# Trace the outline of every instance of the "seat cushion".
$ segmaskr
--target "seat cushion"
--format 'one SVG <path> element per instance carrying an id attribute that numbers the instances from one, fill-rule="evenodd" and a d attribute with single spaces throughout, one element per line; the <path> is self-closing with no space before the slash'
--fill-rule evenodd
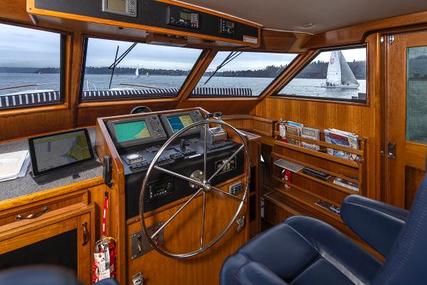
<path id="1" fill-rule="evenodd" d="M 355 284 L 368 283 L 373 279 L 380 268 L 381 264 L 344 235 L 326 223 L 312 218 L 296 216 L 289 219 L 285 222 L 261 234 L 252 240 L 235 254 L 227 259 L 223 266 L 221 273 L 221 281 L 222 285 L 239 284 L 244 284 L 241 269 L 252 262 L 259 263 L 282 280 L 290 284 Z"/>

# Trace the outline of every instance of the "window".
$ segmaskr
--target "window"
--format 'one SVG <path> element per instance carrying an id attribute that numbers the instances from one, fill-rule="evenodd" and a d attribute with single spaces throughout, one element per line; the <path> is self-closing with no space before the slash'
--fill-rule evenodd
<path id="1" fill-rule="evenodd" d="M 427 94 L 426 90 L 427 84 L 427 46 L 420 46 L 418 47 L 412 47 L 407 49 L 407 75 L 406 112 L 407 116 L 406 123 L 406 136 L 407 140 L 418 143 L 427 144 Z"/>
<path id="2" fill-rule="evenodd" d="M 82 101 L 91 101 L 133 99 L 176 97 L 185 80 L 200 56 L 201 50 L 195 49 L 137 43 L 90 38 L 87 42 L 87 48 L 84 77 L 82 81 Z"/>
<path id="3" fill-rule="evenodd" d="M 0 110 L 44 105 L 57 104 L 62 102 L 62 55 L 62 38 L 61 34 L 16 26 L 12 25 L 0 24 Z"/>
<path id="4" fill-rule="evenodd" d="M 340 101 L 366 102 L 367 83 L 366 82 L 367 75 L 366 60 L 366 47 L 353 48 L 323 51 L 280 91 L 278 95 L 293 97 L 313 98 Z"/>
<path id="5" fill-rule="evenodd" d="M 270 84 L 277 76 L 283 72 L 292 61 L 296 58 L 297 54 L 286 54 L 274 53 L 227 51 L 218 52 L 218 53 L 208 68 L 197 86 L 193 91 L 193 96 L 259 96 Z"/>

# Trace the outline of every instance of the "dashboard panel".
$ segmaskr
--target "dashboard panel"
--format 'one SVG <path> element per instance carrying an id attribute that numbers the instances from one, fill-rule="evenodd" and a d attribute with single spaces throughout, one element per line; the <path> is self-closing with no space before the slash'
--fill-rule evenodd
<path id="1" fill-rule="evenodd" d="M 128 219 L 138 215 L 139 196 L 144 178 L 149 166 L 165 142 L 177 132 L 203 119 L 203 115 L 199 109 L 191 109 L 193 110 L 164 112 L 159 114 L 152 113 L 129 116 L 122 118 L 113 118 L 107 119 L 106 125 L 122 161 L 125 175 L 126 211 L 126 218 Z M 173 141 L 163 152 L 156 163 L 162 167 L 188 177 L 193 173 L 204 169 L 204 138 L 201 133 L 201 125 L 184 133 Z M 162 172 L 154 171 L 144 197 L 146 211 L 150 211 L 184 197 L 193 194 L 196 190 L 187 181 L 173 177 Z M 207 175 L 213 175 L 222 165 L 240 146 L 225 135 L 220 141 L 208 139 L 207 152 Z M 212 182 L 220 183 L 244 173 L 244 156 L 241 151 L 228 164 Z"/>

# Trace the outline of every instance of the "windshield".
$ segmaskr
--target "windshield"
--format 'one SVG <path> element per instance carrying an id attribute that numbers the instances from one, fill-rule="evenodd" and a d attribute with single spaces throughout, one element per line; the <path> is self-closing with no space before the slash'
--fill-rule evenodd
<path id="1" fill-rule="evenodd" d="M 152 45 L 148 44 L 89 38 L 88 41 L 85 71 L 84 77 L 82 83 L 82 100 L 108 100 L 120 98 L 133 99 L 133 98 L 162 97 L 162 96 L 171 97 L 177 96 L 180 89 L 201 53 L 201 50 L 197 49 Z"/>
<path id="2" fill-rule="evenodd" d="M 298 54 L 280 53 L 245 52 L 237 51 L 223 51 L 218 53 L 199 82 L 196 89 L 193 92 L 193 96 L 259 96 L 277 76 L 281 74 L 295 58 Z"/>
<path id="3" fill-rule="evenodd" d="M 367 101 L 367 64 L 366 66 L 367 52 L 366 47 L 351 48 L 339 49 L 322 52 L 289 82 L 277 95 L 281 96 L 311 98 L 327 100 L 349 101 L 362 103 Z"/>
<path id="4" fill-rule="evenodd" d="M 11 25 L 4 24 L 0 24 L 0 109 L 11 108 L 16 108 L 40 105 L 57 104 L 62 101 L 61 86 L 62 85 L 61 68 L 61 58 L 62 46 L 61 34 Z"/>

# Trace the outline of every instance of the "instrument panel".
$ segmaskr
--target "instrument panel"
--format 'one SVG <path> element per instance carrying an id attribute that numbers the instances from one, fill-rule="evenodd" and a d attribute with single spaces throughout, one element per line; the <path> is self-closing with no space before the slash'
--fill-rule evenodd
<path id="1" fill-rule="evenodd" d="M 108 130 L 122 160 L 125 175 L 126 209 L 126 218 L 131 218 L 139 214 L 139 195 L 144 177 L 150 164 L 164 143 L 172 136 L 182 129 L 202 120 L 204 117 L 198 109 L 194 110 L 156 114 L 152 113 L 117 119 L 111 118 L 106 122 Z M 157 161 L 157 165 L 188 177 L 195 171 L 203 169 L 204 139 L 203 125 L 191 129 L 181 135 L 165 149 Z M 146 204 L 146 211 L 150 211 L 181 198 L 192 194 L 197 190 L 190 186 L 188 182 L 168 175 L 164 173 L 157 172 L 149 183 L 145 198 Z M 217 127 L 208 130 L 207 147 L 207 174 L 212 176 L 236 150 L 240 145 L 228 139 L 225 130 L 218 132 Z M 235 156 L 212 182 L 217 183 L 230 179 L 244 172 L 244 156 L 241 151 L 240 154 Z"/>

